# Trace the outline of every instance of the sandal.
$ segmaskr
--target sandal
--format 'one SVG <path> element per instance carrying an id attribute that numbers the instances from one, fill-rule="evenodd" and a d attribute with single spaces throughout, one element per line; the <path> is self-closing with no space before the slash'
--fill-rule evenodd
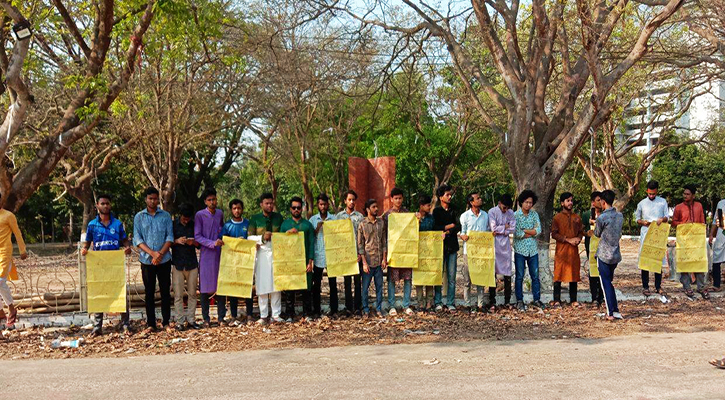
<path id="1" fill-rule="evenodd" d="M 725 358 L 719 360 L 717 359 L 713 359 L 709 361 L 710 364 L 720 369 L 725 369 Z"/>
<path id="2" fill-rule="evenodd" d="M 643 295 L 646 296 L 651 296 L 652 294 L 652 293 L 649 289 L 645 289 L 643 292 Z"/>
<path id="3" fill-rule="evenodd" d="M 658 291 L 657 289 L 657 293 L 662 296 L 667 296 L 666 290 L 665 292 L 663 289 L 659 289 Z"/>
<path id="4" fill-rule="evenodd" d="M 694 292 L 691 290 L 686 290 L 685 293 L 686 296 L 691 299 L 694 299 Z"/>
<path id="5" fill-rule="evenodd" d="M 710 297 L 709 293 L 705 290 L 700 290 L 702 291 L 698 291 L 698 292 L 702 297 L 705 300 L 709 300 L 710 298 Z"/>
<path id="6" fill-rule="evenodd" d="M 570 304 L 570 305 L 575 308 L 580 308 L 582 304 L 577 301 L 574 302 Z"/>
<path id="7" fill-rule="evenodd" d="M 562 308 L 562 306 L 560 302 L 555 302 L 557 301 L 553 302 L 552 307 L 554 308 L 558 308 L 558 309 Z"/>

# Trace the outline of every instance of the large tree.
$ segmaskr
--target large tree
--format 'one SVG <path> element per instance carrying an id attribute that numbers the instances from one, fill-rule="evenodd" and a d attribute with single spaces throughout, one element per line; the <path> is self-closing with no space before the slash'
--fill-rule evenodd
<path id="1" fill-rule="evenodd" d="M 589 132 L 608 120 L 615 105 L 608 95 L 617 82 L 653 47 L 655 33 L 680 9 L 685 0 L 647 1 L 650 5 L 627 0 L 605 1 L 584 0 L 549 2 L 536 0 L 522 7 L 518 0 L 471 0 L 469 8 L 445 7 L 423 1 L 402 0 L 406 12 L 395 12 L 387 2 L 376 1 L 366 10 L 358 10 L 357 3 L 341 1 L 315 2 L 339 15 L 352 16 L 365 27 L 375 26 L 398 35 L 422 38 L 431 37 L 443 43 L 466 92 L 482 118 L 499 137 L 502 151 L 518 190 L 534 189 L 542 200 L 537 206 L 542 216 L 544 235 L 548 235 L 557 183 L 574 159 L 577 151 L 589 136 Z M 542 248 L 548 248 L 548 242 L 542 241 Z"/>
<path id="2" fill-rule="evenodd" d="M 3 207 L 16 211 L 49 176 L 74 144 L 89 134 L 106 119 L 108 109 L 126 86 L 136 67 L 139 53 L 146 32 L 154 16 L 156 1 L 126 1 L 98 0 L 67 5 L 61 0 L 46 1 L 36 0 L 21 3 L 0 1 L 3 13 L 0 34 L 0 68 L 5 78 L 7 88 L 3 102 L 8 110 L 0 127 L 0 154 L 4 160 L 0 164 L 0 189 Z M 14 24 L 26 24 L 30 19 L 33 33 L 32 39 L 19 40 L 12 44 L 10 55 L 6 50 L 10 45 L 8 33 Z M 35 101 L 48 107 L 40 110 L 33 107 Z"/>

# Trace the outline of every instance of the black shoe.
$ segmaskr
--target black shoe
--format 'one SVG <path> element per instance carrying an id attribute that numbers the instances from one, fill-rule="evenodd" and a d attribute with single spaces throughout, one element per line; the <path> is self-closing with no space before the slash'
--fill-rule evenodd
<path id="1" fill-rule="evenodd" d="M 516 309 L 519 311 L 525 311 L 526 309 L 525 305 L 524 305 L 523 301 L 517 301 L 516 305 Z"/>
<path id="2" fill-rule="evenodd" d="M 532 303 L 532 305 L 541 309 L 545 309 L 546 307 L 541 301 L 537 300 Z"/>

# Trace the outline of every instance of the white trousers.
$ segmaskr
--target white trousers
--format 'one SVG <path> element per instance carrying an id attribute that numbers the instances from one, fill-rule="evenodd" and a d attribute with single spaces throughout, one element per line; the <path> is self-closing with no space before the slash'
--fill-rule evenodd
<path id="1" fill-rule="evenodd" d="M 8 285 L 7 284 L 7 278 L 0 278 L 0 297 L 4 303 L 4 304 L 9 306 L 10 305 L 14 304 L 12 293 Z"/>
<path id="2" fill-rule="evenodd" d="M 265 318 L 269 317 L 269 312 L 270 300 L 271 298 L 272 318 L 279 318 L 281 311 L 281 292 L 273 292 L 271 293 L 262 295 L 258 295 L 258 301 L 260 312 L 260 317 Z"/>

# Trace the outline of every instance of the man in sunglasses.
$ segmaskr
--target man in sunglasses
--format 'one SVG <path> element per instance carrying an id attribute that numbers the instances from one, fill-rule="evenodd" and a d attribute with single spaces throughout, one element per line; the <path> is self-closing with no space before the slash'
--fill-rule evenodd
<path id="1" fill-rule="evenodd" d="M 309 319 L 312 311 L 311 296 L 311 289 L 313 274 L 314 252 L 314 229 L 311 223 L 302 217 L 303 202 L 300 197 L 296 196 L 291 199 L 289 204 L 291 217 L 285 220 L 281 225 L 280 232 L 286 232 L 291 234 L 299 232 L 304 232 L 305 255 L 307 262 L 307 290 L 286 291 L 285 295 L 287 299 L 286 304 L 286 316 L 290 322 L 295 318 L 295 303 L 297 294 L 301 292 L 303 305 L 303 315 Z"/>

